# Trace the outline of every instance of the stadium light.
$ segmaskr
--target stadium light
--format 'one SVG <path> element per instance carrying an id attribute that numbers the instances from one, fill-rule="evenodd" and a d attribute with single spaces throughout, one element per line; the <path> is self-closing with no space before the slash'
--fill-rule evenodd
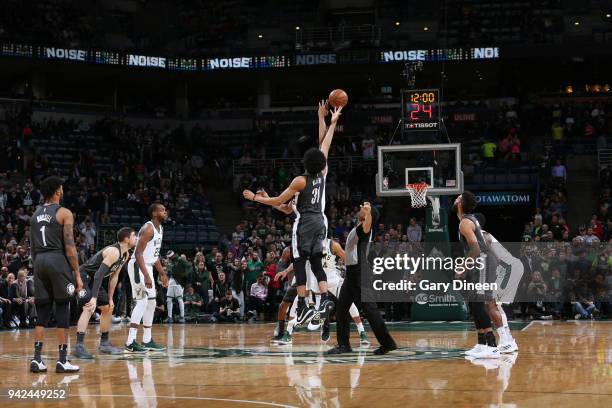
<path id="1" fill-rule="evenodd" d="M 611 19 L 612 15 L 609 13 L 608 13 L 604 16 L 609 19 L 610 17 Z"/>
<path id="2" fill-rule="evenodd" d="M 300 26 L 296 26 L 295 29 L 297 31 L 301 30 L 300 29 Z"/>
<path id="3" fill-rule="evenodd" d="M 579 21 L 575 21 L 574 24 L 575 26 L 579 26 L 580 24 L 580 22 Z"/>
<path id="4" fill-rule="evenodd" d="M 426 26 L 424 27 L 423 28 L 424 31 L 428 31 L 430 29 Z"/>
<path id="5" fill-rule="evenodd" d="M 262 39 L 263 37 L 262 33 L 261 35 L 260 33 L 258 36 L 259 39 Z"/>
<path id="6" fill-rule="evenodd" d="M 395 24 L 395 26 L 400 26 L 400 22 L 398 21 L 396 21 Z"/>

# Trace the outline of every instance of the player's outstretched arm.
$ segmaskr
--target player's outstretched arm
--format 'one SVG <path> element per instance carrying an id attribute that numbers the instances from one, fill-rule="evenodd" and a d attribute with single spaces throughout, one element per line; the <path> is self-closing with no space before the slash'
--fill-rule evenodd
<path id="1" fill-rule="evenodd" d="M 331 250 L 334 255 L 335 255 L 344 262 L 345 258 L 345 252 L 340 244 L 336 241 L 332 240 Z"/>
<path id="2" fill-rule="evenodd" d="M 370 232 L 372 227 L 372 223 L 371 206 L 369 202 L 363 202 L 365 203 L 361 206 L 365 211 L 365 218 L 363 222 L 362 223 L 362 228 L 365 234 L 371 233 Z"/>
<path id="3" fill-rule="evenodd" d="M 325 116 L 330 112 L 327 107 L 327 103 L 324 99 L 319 102 L 318 108 L 319 128 L 319 134 L 318 143 L 320 147 L 325 136 L 326 130 Z"/>
<path id="4" fill-rule="evenodd" d="M 321 141 L 320 149 L 324 154 L 327 160 L 329 151 L 333 138 L 337 122 L 341 114 L 342 107 L 336 107 L 332 112 L 331 122 L 329 127 L 322 142 Z"/>
<path id="5" fill-rule="evenodd" d="M 255 201 L 265 205 L 274 206 L 279 206 L 285 203 L 294 197 L 296 193 L 303 191 L 306 185 L 306 178 L 303 176 L 299 176 L 294 178 L 288 188 L 282 192 L 279 196 L 275 197 L 267 197 L 263 195 L 257 195 L 249 190 L 244 190 L 243 193 L 244 198 L 251 201 Z"/>

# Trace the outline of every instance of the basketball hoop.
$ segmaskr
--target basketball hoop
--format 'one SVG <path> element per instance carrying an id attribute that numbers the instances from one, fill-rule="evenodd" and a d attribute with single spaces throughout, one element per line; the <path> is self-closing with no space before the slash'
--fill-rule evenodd
<path id="1" fill-rule="evenodd" d="M 410 194 L 412 207 L 416 208 L 427 207 L 427 190 L 429 186 L 427 183 L 423 182 L 421 183 L 407 184 L 406 187 Z"/>

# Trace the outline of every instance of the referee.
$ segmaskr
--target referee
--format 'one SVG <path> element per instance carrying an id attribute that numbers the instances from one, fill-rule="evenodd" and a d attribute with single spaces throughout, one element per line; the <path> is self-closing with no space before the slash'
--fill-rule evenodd
<path id="1" fill-rule="evenodd" d="M 372 209 L 369 202 L 364 202 L 360 209 L 359 216 L 359 223 L 352 229 L 347 238 L 345 250 L 346 276 L 339 295 L 336 314 L 337 318 L 337 346 L 329 350 L 327 354 L 339 354 L 353 351 L 349 342 L 350 332 L 350 319 L 349 310 L 352 303 L 361 308 L 367 319 L 381 347 L 374 350 L 374 355 L 383 355 L 397 348 L 396 344 L 388 331 L 385 323 L 378 311 L 375 303 L 361 303 L 361 267 L 369 267 L 367 258 L 372 234 L 372 224 L 377 221 L 378 213 L 376 209 Z"/>

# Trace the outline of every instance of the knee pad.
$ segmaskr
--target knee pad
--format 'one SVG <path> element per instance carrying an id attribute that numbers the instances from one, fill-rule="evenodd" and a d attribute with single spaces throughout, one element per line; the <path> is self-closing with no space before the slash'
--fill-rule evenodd
<path id="1" fill-rule="evenodd" d="M 327 276 L 323 268 L 322 263 L 322 254 L 318 254 L 310 257 L 311 266 L 313 273 L 316 278 L 318 282 L 327 281 Z"/>
<path id="2" fill-rule="evenodd" d="M 56 317 L 57 327 L 66 329 L 69 328 L 70 308 L 68 299 L 61 300 L 55 300 L 56 308 Z"/>
<path id="3" fill-rule="evenodd" d="M 37 321 L 36 325 L 46 327 L 51 315 L 51 306 L 49 302 L 40 302 L 36 301 L 37 317 Z"/>
<path id="4" fill-rule="evenodd" d="M 306 285 L 307 280 L 306 271 L 306 264 L 307 258 L 305 257 L 295 258 L 293 263 L 294 267 L 296 282 L 297 286 L 302 286 Z"/>

